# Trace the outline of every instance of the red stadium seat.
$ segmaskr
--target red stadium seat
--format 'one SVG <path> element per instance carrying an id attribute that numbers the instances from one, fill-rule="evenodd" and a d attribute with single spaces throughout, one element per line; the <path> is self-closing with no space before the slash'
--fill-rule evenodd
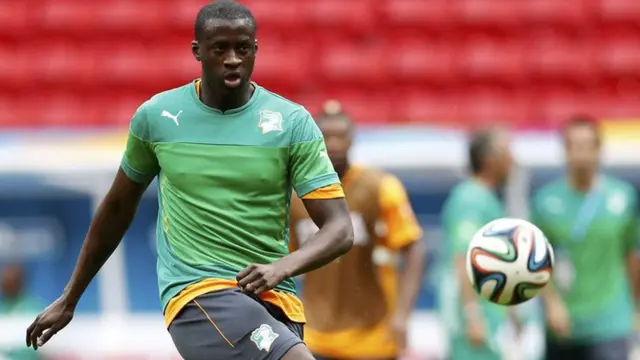
<path id="1" fill-rule="evenodd" d="M 592 114 L 595 109 L 595 105 L 590 95 L 574 88 L 564 88 L 558 87 L 556 88 L 541 89 L 539 96 L 536 100 L 536 106 L 532 109 L 535 116 L 540 122 L 552 127 L 556 127 L 561 124 L 569 118 L 578 114 Z"/>
<path id="2" fill-rule="evenodd" d="M 526 118 L 529 103 L 526 97 L 510 88 L 484 87 L 466 89 L 464 96 L 461 100 L 460 113 L 464 121 L 477 125 L 502 124 L 514 124 L 523 122 Z"/>
<path id="3" fill-rule="evenodd" d="M 560 1 L 554 0 L 520 0 L 516 2 L 520 8 L 521 17 L 528 26 L 536 26 L 547 25 L 563 27 L 570 27 L 587 25 L 592 18 L 593 13 L 591 4 L 589 0 L 564 0 Z"/>
<path id="4" fill-rule="evenodd" d="M 524 74 L 523 64 L 526 53 L 524 48 L 525 44 L 506 39 L 483 37 L 471 37 L 464 45 L 462 52 L 458 58 L 460 70 L 465 78 L 470 80 L 491 81 L 505 83 L 511 83 L 522 81 Z"/>
<path id="5" fill-rule="evenodd" d="M 611 93 L 607 92 L 597 94 L 595 98 L 596 113 L 598 117 L 606 119 L 637 119 L 640 112 L 640 97 L 636 88 L 635 91 L 628 93 L 623 93 L 617 92 Z"/>
<path id="6" fill-rule="evenodd" d="M 415 31 L 434 30 L 441 32 L 445 31 L 454 25 L 453 16 L 453 9 L 450 1 L 446 0 L 431 0 L 427 1 L 419 0 L 385 0 L 377 2 L 382 8 L 382 19 L 388 26 L 396 31 L 399 29 L 411 29 Z M 416 32 L 416 37 L 420 36 L 420 32 Z"/>
<path id="7" fill-rule="evenodd" d="M 597 53 L 601 65 L 606 74 L 615 77 L 630 77 L 640 81 L 640 34 L 636 32 L 619 33 L 615 32 L 610 34 L 600 45 Z"/>
<path id="8" fill-rule="evenodd" d="M 322 72 L 323 80 L 330 84 L 344 84 L 351 85 L 356 84 L 367 85 L 379 85 L 385 81 L 387 75 L 392 75 L 389 70 L 381 66 L 383 62 L 385 54 L 382 47 L 353 44 L 343 44 L 332 47 L 326 48 L 324 54 L 320 60 L 320 69 Z"/>
<path id="9" fill-rule="evenodd" d="M 597 13 L 600 20 L 608 24 L 627 24 L 639 27 L 640 25 L 640 3 L 636 0 L 596 0 L 598 5 L 597 8 Z"/>
<path id="10" fill-rule="evenodd" d="M 456 57 L 453 49 L 452 44 L 443 42 L 430 42 L 426 39 L 421 40 L 393 41 L 387 44 L 386 54 L 395 54 L 384 58 L 387 62 L 384 66 L 391 74 L 392 81 L 400 81 L 405 84 L 410 83 L 420 84 L 421 83 L 428 83 L 447 84 L 453 82 L 455 77 L 454 70 L 454 65 Z"/>
<path id="11" fill-rule="evenodd" d="M 31 80 L 32 70 L 39 70 L 31 65 L 34 58 L 23 48 L 16 45 L 7 46 L 0 43 L 0 54 L 7 54 L 5 55 L 0 55 L 0 89 L 7 90 L 12 90 L 23 86 L 23 85 Z"/>
<path id="12" fill-rule="evenodd" d="M 370 35 L 376 26 L 375 7 L 376 2 L 372 0 L 308 0 L 303 2 L 304 6 L 304 14 L 305 18 L 308 22 L 305 27 L 299 29 L 307 32 L 314 31 L 320 35 L 326 34 L 328 32 L 340 32 L 345 34 L 364 35 Z"/>
<path id="13" fill-rule="evenodd" d="M 33 30 L 33 23 L 38 21 L 35 18 L 37 13 L 30 11 L 30 2 L 23 0 L 4 0 L 0 2 L 0 39 L 10 39 L 14 40 L 23 38 Z"/>
<path id="14" fill-rule="evenodd" d="M 442 91 L 418 89 L 410 90 L 398 93 L 394 102 L 394 107 L 398 112 L 396 118 L 411 122 L 424 122 L 440 124 L 447 124 L 456 125 L 459 120 L 460 102 L 455 93 L 446 91 Z"/>
<path id="15" fill-rule="evenodd" d="M 569 81 L 581 83 L 590 82 L 596 74 L 594 56 L 591 41 L 590 39 L 580 39 L 558 36 L 552 33 L 544 33 L 540 34 L 532 34 L 527 44 L 526 66 L 534 79 L 542 81 Z"/>
<path id="16" fill-rule="evenodd" d="M 466 27 L 488 29 L 493 29 L 502 32 L 511 32 L 513 28 L 518 27 L 521 22 L 518 16 L 518 12 L 517 1 L 507 0 L 459 0 L 452 2 L 456 7 L 458 22 L 462 25 Z"/>

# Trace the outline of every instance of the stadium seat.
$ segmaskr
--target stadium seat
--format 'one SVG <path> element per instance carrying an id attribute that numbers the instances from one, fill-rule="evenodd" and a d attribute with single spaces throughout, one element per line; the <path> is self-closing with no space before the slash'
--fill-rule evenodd
<path id="1" fill-rule="evenodd" d="M 442 124 L 457 125 L 459 120 L 460 103 L 455 92 L 445 90 L 427 89 L 416 88 L 403 91 L 399 91 L 394 102 L 394 107 L 398 112 L 396 118 L 400 120 L 417 123 L 424 122 L 438 124 Z"/>
<path id="2" fill-rule="evenodd" d="M 514 3 L 518 4 L 520 15 L 527 26 L 549 26 L 569 28 L 585 26 L 592 18 L 593 13 L 591 4 L 589 0 L 564 0 L 560 1 L 554 0 L 520 0 Z"/>
<path id="3" fill-rule="evenodd" d="M 501 38 L 479 37 L 471 37 L 463 46 L 460 56 L 458 58 L 458 65 L 465 79 L 472 80 L 491 81 L 505 83 L 512 83 L 522 81 L 524 74 L 523 64 L 525 53 L 525 44 L 508 39 Z"/>
<path id="4" fill-rule="evenodd" d="M 370 35 L 376 27 L 375 6 L 375 1 L 371 0 L 308 0 L 303 2 L 304 6 L 304 16 L 307 22 L 306 26 L 304 27 L 305 31 L 313 31 L 317 34 L 332 32 L 339 32 L 344 34 L 363 35 L 363 36 Z"/>
<path id="5" fill-rule="evenodd" d="M 32 5 L 30 1 L 20 0 L 4 0 L 0 2 L 0 40 L 5 39 L 13 40 L 27 36 L 33 29 L 34 18 L 35 17 L 34 12 L 30 11 L 31 5 Z"/>
<path id="6" fill-rule="evenodd" d="M 568 81 L 580 83 L 590 82 L 596 74 L 594 57 L 592 45 L 590 39 L 571 38 L 558 35 L 554 33 L 543 33 L 537 34 L 533 33 L 529 38 L 525 63 L 533 78 L 540 81 L 556 80 L 561 81 Z"/>
<path id="7" fill-rule="evenodd" d="M 25 49 L 14 44 L 10 45 L 5 45 L 0 42 L 0 54 L 8 54 L 0 56 L 0 89 L 7 90 L 13 90 L 20 87 L 29 80 L 33 70 L 32 61 L 33 59 Z"/>
<path id="8" fill-rule="evenodd" d="M 626 93 L 614 92 L 609 92 L 596 94 L 594 104 L 595 107 L 594 111 L 599 118 L 608 119 L 637 119 L 640 112 L 640 97 L 636 87 L 635 91 Z"/>
<path id="9" fill-rule="evenodd" d="M 333 84 L 347 84 L 378 85 L 382 84 L 390 73 L 389 69 L 384 68 L 380 66 L 383 62 L 385 53 L 383 52 L 383 48 L 376 46 L 369 46 L 362 44 L 345 43 L 326 48 L 324 54 L 320 59 L 320 68 L 322 80 L 330 85 Z"/>
<path id="10" fill-rule="evenodd" d="M 609 25 L 614 24 L 614 25 L 627 24 L 637 27 L 640 27 L 640 3 L 636 0 L 595 0 L 598 6 L 596 8 L 599 20 Z"/>
<path id="11" fill-rule="evenodd" d="M 538 97 L 535 101 L 536 106 L 532 108 L 532 113 L 536 119 L 549 126 L 555 127 L 559 125 L 568 118 L 580 114 L 592 114 L 596 109 L 596 104 L 592 101 L 593 97 L 589 94 L 574 88 L 551 87 L 546 89 L 540 89 Z"/>
<path id="12" fill-rule="evenodd" d="M 528 112 L 528 105 L 527 98 L 517 92 L 512 88 L 507 88 L 483 86 L 479 87 L 475 87 L 465 90 L 464 94 L 460 101 L 460 115 L 462 119 L 475 125 L 504 124 L 508 124 L 515 125 L 524 121 Z"/>
<path id="13" fill-rule="evenodd" d="M 416 84 L 425 83 L 447 84 L 453 82 L 455 77 L 454 66 L 456 56 L 450 43 L 442 42 L 431 42 L 427 39 L 422 40 L 390 41 L 387 45 L 386 54 L 395 54 L 391 56 L 384 57 L 387 63 L 383 67 L 391 72 L 392 81 L 400 81 L 403 83 L 412 83 Z"/>
<path id="14" fill-rule="evenodd" d="M 606 75 L 616 77 L 630 77 L 640 81 L 640 34 L 637 32 L 613 32 L 604 38 L 598 49 L 597 54 L 600 63 Z"/>
<path id="15" fill-rule="evenodd" d="M 426 30 L 430 30 L 441 33 L 445 33 L 454 26 L 453 9 L 449 0 L 431 0 L 427 1 L 419 0 L 385 0 L 379 2 L 381 9 L 381 19 L 388 27 L 385 31 L 391 30 L 396 31 L 403 29 L 408 30 L 419 31 L 413 35 L 417 36 Z"/>
<path id="16" fill-rule="evenodd" d="M 517 1 L 507 0 L 458 0 L 453 3 L 456 10 L 457 20 L 462 26 L 467 27 L 481 29 L 492 29 L 501 32 L 509 32 L 520 25 L 521 21 L 518 17 Z"/>

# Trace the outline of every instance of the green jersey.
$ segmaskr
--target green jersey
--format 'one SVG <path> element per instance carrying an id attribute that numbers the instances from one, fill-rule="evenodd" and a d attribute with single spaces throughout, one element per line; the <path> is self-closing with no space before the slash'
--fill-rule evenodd
<path id="1" fill-rule="evenodd" d="M 171 300 L 188 286 L 209 278 L 234 280 L 238 272 L 251 263 L 271 263 L 288 254 L 289 224 L 289 205 L 292 187 L 301 197 L 317 189 L 340 183 L 327 154 L 322 134 L 310 115 L 304 108 L 254 84 L 255 90 L 249 102 L 241 107 L 223 112 L 206 106 L 198 97 L 195 82 L 155 95 L 141 106 L 132 118 L 126 150 L 120 167 L 132 181 L 147 183 L 157 176 L 159 207 L 156 235 L 158 256 L 157 269 L 161 301 L 164 309 Z M 294 279 L 287 279 L 278 286 L 277 290 L 295 294 Z"/>
<path id="2" fill-rule="evenodd" d="M 545 234 L 554 247 L 556 260 L 553 283 L 568 308 L 572 321 L 572 337 L 579 341 L 602 340 L 608 338 L 624 336 L 631 332 L 633 324 L 633 306 L 626 266 L 627 255 L 634 251 L 638 242 L 637 221 L 637 196 L 631 185 L 611 177 L 601 176 L 593 190 L 588 193 L 582 193 L 575 190 L 563 179 L 552 182 L 538 191 L 533 200 L 531 214 L 532 220 Z"/>
<path id="3" fill-rule="evenodd" d="M 464 343 L 452 347 L 455 353 L 465 347 L 463 337 L 466 329 L 464 311 L 461 299 L 459 282 L 455 264 L 456 258 L 466 255 L 468 246 L 474 234 L 487 223 L 504 216 L 503 206 L 495 193 L 475 180 L 467 180 L 453 189 L 444 205 L 442 217 L 445 242 L 442 269 L 441 303 L 440 308 L 446 324 L 450 326 L 449 331 L 453 339 Z M 496 353 L 499 346 L 497 342 L 500 337 L 498 333 L 508 321 L 508 315 L 506 307 L 490 303 L 478 296 L 483 312 L 488 337 L 487 341 L 490 347 Z M 454 354 L 454 358 L 462 358 L 472 355 L 473 351 L 472 347 L 468 349 L 471 353 L 458 356 Z M 485 358 L 493 358 L 491 355 Z"/>

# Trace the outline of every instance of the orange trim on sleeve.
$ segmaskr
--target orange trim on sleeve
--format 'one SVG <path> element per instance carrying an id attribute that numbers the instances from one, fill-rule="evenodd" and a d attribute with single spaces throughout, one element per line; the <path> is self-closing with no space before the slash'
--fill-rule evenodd
<path id="1" fill-rule="evenodd" d="M 395 176 L 389 174 L 384 177 L 380 186 L 380 205 L 383 219 L 387 227 L 387 235 L 383 243 L 389 248 L 393 250 L 398 250 L 418 240 L 422 237 L 422 230 L 416 218 L 403 185 Z"/>
<path id="2" fill-rule="evenodd" d="M 302 199 L 315 200 L 320 200 L 341 198 L 345 197 L 343 189 L 340 184 L 333 184 L 313 191 L 309 193 L 302 197 Z"/>

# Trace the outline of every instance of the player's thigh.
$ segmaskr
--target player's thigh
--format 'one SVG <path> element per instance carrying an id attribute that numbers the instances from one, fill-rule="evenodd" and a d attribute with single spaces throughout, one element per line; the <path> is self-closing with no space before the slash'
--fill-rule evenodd
<path id="1" fill-rule="evenodd" d="M 624 337 L 600 342 L 586 346 L 585 352 L 586 352 L 585 360 L 628 360 L 630 352 L 630 343 L 628 338 Z"/>
<path id="2" fill-rule="evenodd" d="M 229 289 L 201 295 L 184 307 L 168 329 L 180 355 L 186 360 L 230 359 L 279 360 L 296 345 L 302 343 L 300 336 L 282 322 L 275 319 L 262 304 L 236 289 Z"/>

